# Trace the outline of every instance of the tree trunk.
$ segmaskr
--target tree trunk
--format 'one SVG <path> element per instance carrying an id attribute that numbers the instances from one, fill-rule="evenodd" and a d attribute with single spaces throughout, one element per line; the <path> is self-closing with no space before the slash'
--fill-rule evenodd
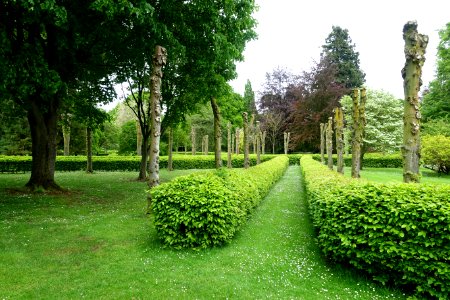
<path id="1" fill-rule="evenodd" d="M 231 158 L 232 150 L 232 143 L 231 128 L 231 124 L 229 121 L 227 124 L 227 166 L 228 168 L 232 168 L 232 156 Z"/>
<path id="2" fill-rule="evenodd" d="M 141 151 L 140 149 L 141 155 L 140 168 L 138 178 L 141 181 L 146 180 L 147 176 L 148 153 L 149 149 L 149 136 L 145 135 L 142 135 Z"/>
<path id="3" fill-rule="evenodd" d="M 285 131 L 284 134 L 284 152 L 286 156 L 288 153 L 289 144 L 290 140 L 290 132 L 286 133 Z"/>
<path id="4" fill-rule="evenodd" d="M 403 157 L 403 180 L 405 183 L 414 182 L 420 182 L 419 166 L 420 162 L 420 121 L 421 117 L 419 107 L 420 106 L 418 94 L 421 84 L 422 67 L 425 61 L 425 53 L 428 42 L 428 36 L 417 33 L 417 22 L 408 22 L 403 29 L 403 38 L 405 41 L 405 54 L 406 62 L 402 72 L 402 76 L 404 80 L 404 93 L 405 97 L 403 122 L 404 120 L 402 153 Z"/>
<path id="5" fill-rule="evenodd" d="M 161 98 L 161 93 L 162 75 L 163 77 L 162 68 L 166 62 L 167 54 L 166 49 L 160 46 L 156 46 L 154 57 L 153 55 L 152 73 L 150 81 L 150 94 L 151 122 L 151 139 L 149 161 L 149 180 L 148 184 L 150 189 L 159 185 L 160 181 L 159 176 L 159 151 L 161 131 L 161 108 L 160 104 Z M 148 202 L 147 213 L 150 213 L 151 207 L 151 197 L 149 193 Z"/>
<path id="6" fill-rule="evenodd" d="M 169 134 L 168 152 L 168 171 L 173 171 L 173 154 L 172 150 L 173 146 L 173 130 L 171 126 L 169 129 L 168 135 Z"/>
<path id="7" fill-rule="evenodd" d="M 30 107 L 27 113 L 27 116 L 30 127 L 32 144 L 32 156 L 31 173 L 30 178 L 26 186 L 32 190 L 42 189 L 54 189 L 58 190 L 62 189 L 56 184 L 54 178 L 56 155 L 57 118 L 58 114 L 59 100 L 56 95 L 46 110 L 40 108 L 39 104 L 42 100 L 39 96 L 35 96 L 30 99 Z"/>
<path id="8" fill-rule="evenodd" d="M 361 160 L 361 149 L 363 142 L 363 133 L 366 120 L 365 119 L 366 90 L 364 88 L 360 89 L 353 89 L 352 98 L 353 103 L 352 114 L 353 122 L 352 145 L 352 178 L 360 178 Z"/>
<path id="9" fill-rule="evenodd" d="M 86 147 L 87 163 L 86 172 L 89 173 L 93 173 L 92 154 L 92 128 L 88 126 L 86 129 Z"/>
<path id="10" fill-rule="evenodd" d="M 195 129 L 196 128 L 192 127 L 191 132 L 191 139 L 192 155 L 196 155 L 196 134 Z"/>
<path id="11" fill-rule="evenodd" d="M 261 159 L 260 157 L 261 153 L 260 149 L 261 149 L 260 143 L 261 139 L 260 127 L 260 123 L 258 120 L 256 123 L 256 130 L 255 134 L 256 138 L 256 148 L 257 160 L 257 164 L 259 164 L 261 163 Z"/>
<path id="12" fill-rule="evenodd" d="M 236 130 L 236 136 L 235 134 L 236 140 L 236 155 L 239 155 L 240 139 L 240 130 L 238 127 Z"/>
<path id="13" fill-rule="evenodd" d="M 328 161 L 328 168 L 331 170 L 333 170 L 333 160 L 332 156 L 333 144 L 332 139 L 333 141 L 333 132 L 332 119 L 330 116 L 326 127 L 326 149 Z"/>
<path id="14" fill-rule="evenodd" d="M 320 146 L 321 160 L 322 164 L 325 164 L 325 133 L 326 123 L 320 123 Z"/>
<path id="15" fill-rule="evenodd" d="M 142 148 L 143 138 L 142 132 L 139 120 L 136 120 L 136 124 L 137 140 L 137 155 L 139 156 L 143 155 L 141 154 L 146 152 L 142 152 Z"/>
<path id="16" fill-rule="evenodd" d="M 231 135 L 231 149 L 232 153 L 235 153 L 235 135 L 233 132 Z"/>
<path id="17" fill-rule="evenodd" d="M 64 156 L 69 156 L 70 154 L 70 126 L 68 125 L 63 125 L 62 128 L 63 132 L 64 146 Z"/>
<path id="18" fill-rule="evenodd" d="M 214 127 L 215 149 L 215 165 L 217 169 L 222 167 L 221 150 L 221 140 L 222 136 L 220 124 L 220 111 L 215 98 L 213 96 L 211 99 L 211 104 L 213 112 L 214 118 Z"/>
<path id="19" fill-rule="evenodd" d="M 344 137 L 343 133 L 344 129 L 344 119 L 343 112 L 342 108 L 335 108 L 335 120 L 334 118 L 335 124 L 336 145 L 337 159 L 337 172 L 344 174 L 344 157 L 343 159 L 344 151 Z"/>
<path id="20" fill-rule="evenodd" d="M 249 162 L 249 141 L 248 122 L 248 116 L 247 112 L 243 112 L 242 114 L 243 118 L 243 122 L 244 140 L 244 167 L 245 169 L 249 168 L 250 163 Z"/>
<path id="21" fill-rule="evenodd" d="M 265 147 L 266 133 L 268 132 L 264 131 L 262 132 L 261 143 L 262 155 L 265 155 Z"/>

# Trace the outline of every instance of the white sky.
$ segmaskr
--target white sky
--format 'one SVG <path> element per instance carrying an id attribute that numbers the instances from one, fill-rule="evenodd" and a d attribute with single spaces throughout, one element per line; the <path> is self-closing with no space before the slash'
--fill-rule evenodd
<path id="1" fill-rule="evenodd" d="M 376 89 L 382 89 L 399 98 L 403 98 L 403 83 L 401 72 L 405 62 L 402 32 L 403 26 L 407 21 L 414 20 L 418 21 L 418 32 L 430 36 L 422 78 L 425 86 L 434 78 L 435 71 L 436 49 L 439 42 L 438 30 L 443 29 L 447 22 L 450 22 L 450 1 L 442 0 L 389 0 L 367 1 L 345 0 L 256 0 L 260 10 L 254 14 L 258 22 L 258 39 L 248 43 L 244 53 L 245 61 L 237 64 L 238 78 L 230 83 L 236 92 L 243 94 L 246 81 L 250 79 L 254 91 L 260 91 L 267 72 L 271 73 L 276 67 L 284 67 L 294 74 L 300 74 L 304 71 L 309 71 L 314 60 L 319 61 L 322 46 L 334 25 L 347 29 L 359 55 L 361 68 L 366 74 L 366 87 Z"/>

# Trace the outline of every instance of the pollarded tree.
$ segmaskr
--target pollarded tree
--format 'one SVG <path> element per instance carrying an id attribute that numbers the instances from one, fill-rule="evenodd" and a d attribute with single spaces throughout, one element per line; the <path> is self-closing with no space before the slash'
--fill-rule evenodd
<path id="1" fill-rule="evenodd" d="M 365 105 L 366 123 L 364 131 L 363 141 L 362 156 L 367 152 L 374 152 L 391 153 L 398 152 L 402 143 L 402 128 L 403 124 L 401 116 L 403 112 L 403 104 L 401 99 L 396 98 L 391 94 L 386 91 L 367 89 L 367 102 Z M 339 101 L 344 110 L 345 122 L 347 127 L 345 131 L 347 141 L 351 135 L 351 128 L 353 121 L 351 116 L 352 110 L 352 100 L 350 96 L 345 96 Z"/>
<path id="2" fill-rule="evenodd" d="M 325 44 L 322 46 L 323 52 L 321 53 L 321 57 L 327 57 L 331 62 L 337 66 L 336 82 L 343 84 L 347 88 L 354 88 L 362 86 L 365 81 L 365 73 L 360 69 L 359 62 L 359 54 L 355 49 L 355 45 L 350 37 L 348 30 L 337 26 L 333 26 L 332 31 L 325 40 Z"/>

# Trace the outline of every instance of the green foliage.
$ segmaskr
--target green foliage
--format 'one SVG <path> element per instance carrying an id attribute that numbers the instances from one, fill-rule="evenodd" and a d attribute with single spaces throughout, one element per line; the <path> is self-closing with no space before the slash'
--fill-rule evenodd
<path id="1" fill-rule="evenodd" d="M 282 176 L 288 165 L 288 157 L 280 156 L 247 170 L 223 169 L 211 172 L 180 177 L 169 183 L 163 184 L 150 190 L 152 201 L 152 208 L 155 218 L 155 226 L 160 238 L 166 245 L 177 248 L 202 248 L 220 245 L 230 241 L 251 212 L 255 208 L 268 192 L 273 184 Z"/>
<path id="2" fill-rule="evenodd" d="M 252 88 L 252 86 L 250 80 L 247 80 L 246 85 L 245 83 L 244 100 L 244 104 L 245 106 L 244 111 L 248 112 L 250 116 L 251 115 L 253 114 L 257 115 L 258 111 L 257 113 L 255 98 L 255 93 Z"/>
<path id="3" fill-rule="evenodd" d="M 437 136 L 424 136 L 422 139 L 422 157 L 424 164 L 441 173 L 450 174 L 450 137 L 447 137 L 440 135 Z"/>
<path id="4" fill-rule="evenodd" d="M 99 171 L 139 171 L 140 161 L 140 156 L 93 156 L 93 169 Z M 173 157 L 173 167 L 177 170 L 200 169 L 215 169 L 214 155 L 199 155 L 193 156 L 189 155 L 175 154 Z M 0 173 L 10 173 L 29 172 L 31 169 L 32 156 L 4 156 L 0 155 Z M 57 156 L 56 165 L 56 171 L 73 171 L 84 170 L 86 166 L 86 156 Z M 232 168 L 242 168 L 244 163 L 244 159 L 243 155 L 233 155 L 232 160 Z M 299 164 L 300 155 L 289 154 L 289 165 Z M 160 156 L 160 168 L 167 168 L 168 160 L 167 156 Z M 274 155 L 261 155 L 261 161 L 265 162 L 274 158 Z M 256 166 L 256 155 L 250 155 L 250 165 Z M 226 157 L 223 157 L 223 164 L 226 165 Z"/>
<path id="5" fill-rule="evenodd" d="M 365 106 L 366 122 L 363 140 L 364 140 L 363 151 L 390 153 L 399 151 L 403 141 L 403 121 L 402 117 L 403 113 L 403 104 L 401 100 L 396 98 L 391 94 L 383 91 L 369 89 L 367 92 L 367 101 Z M 343 96 L 340 102 L 345 111 L 345 119 L 347 126 L 345 133 L 347 141 L 351 141 L 351 127 L 353 123 L 352 116 L 352 99 L 348 96 Z"/>
<path id="6" fill-rule="evenodd" d="M 135 154 L 137 149 L 137 139 L 136 122 L 134 121 L 127 121 L 121 128 L 121 130 L 119 138 L 119 149 L 118 153 L 123 155 L 123 154 L 127 155 L 128 154 Z"/>
<path id="7" fill-rule="evenodd" d="M 374 168 L 402 168 L 403 164 L 402 158 L 400 154 L 391 154 L 387 155 L 378 153 L 368 153 L 364 156 L 363 163 L 365 167 Z M 344 166 L 351 166 L 352 161 L 351 156 L 344 156 Z M 311 156 L 315 160 L 321 162 L 320 154 L 315 154 Z M 336 166 L 337 160 L 337 156 L 333 154 L 333 161 Z"/>
<path id="8" fill-rule="evenodd" d="M 319 244 L 325 254 L 336 261 L 348 263 L 371 274 L 375 280 L 384 283 L 388 282 L 413 287 L 418 295 L 446 299 L 450 298 L 450 230 L 450 204 L 449 200 L 450 186 L 444 185 L 379 184 L 346 178 L 337 173 L 330 171 L 324 166 L 307 156 L 303 156 L 301 162 L 305 186 L 310 207 L 310 213 L 318 233 Z"/>
<path id="9" fill-rule="evenodd" d="M 435 119 L 433 119 L 429 120 L 421 124 L 421 134 L 424 135 L 430 135 L 434 136 L 439 135 L 443 135 L 447 137 L 450 137 L 450 117 L 447 118 Z"/>
<path id="10" fill-rule="evenodd" d="M 449 78 L 450 70 L 450 23 L 447 23 L 445 28 L 439 32 L 440 40 L 437 50 L 437 66 L 436 79 L 430 83 L 429 90 L 424 96 L 421 111 L 425 122 L 435 119 L 450 119 L 450 76 Z"/>
<path id="11" fill-rule="evenodd" d="M 338 26 L 333 26 L 332 31 L 326 39 L 326 43 L 322 46 L 323 50 L 321 56 L 330 59 L 332 63 L 336 65 L 338 69 L 337 82 L 345 85 L 346 88 L 357 88 L 362 86 L 365 81 L 365 75 L 360 68 L 359 63 L 359 53 L 355 50 L 355 46 L 352 42 L 347 29 L 343 29 Z"/>

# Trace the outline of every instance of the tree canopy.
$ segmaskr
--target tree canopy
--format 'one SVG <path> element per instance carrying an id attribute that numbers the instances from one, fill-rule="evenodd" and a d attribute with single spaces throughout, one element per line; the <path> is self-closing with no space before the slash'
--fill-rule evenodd
<path id="1" fill-rule="evenodd" d="M 365 81 L 365 73 L 360 69 L 359 60 L 359 53 L 357 52 L 347 29 L 344 29 L 338 26 L 333 26 L 332 31 L 325 40 L 325 43 L 322 47 L 323 50 L 321 56 L 322 58 L 327 57 L 331 62 L 337 66 L 337 82 L 343 84 L 347 88 L 354 88 L 361 87 Z"/>

